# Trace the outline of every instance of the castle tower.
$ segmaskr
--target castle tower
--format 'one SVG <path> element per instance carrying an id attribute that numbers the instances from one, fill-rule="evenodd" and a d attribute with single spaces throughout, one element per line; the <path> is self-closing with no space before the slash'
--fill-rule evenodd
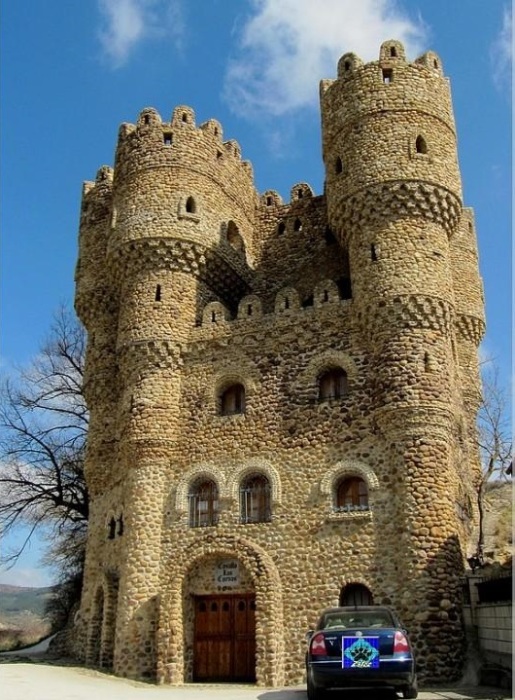
<path id="1" fill-rule="evenodd" d="M 482 306 L 478 292 L 479 280 L 472 236 L 453 246 L 462 228 L 467 232 L 469 215 L 463 215 L 455 128 L 448 80 L 444 76 L 440 58 L 430 51 L 411 63 L 407 62 L 402 44 L 389 40 L 381 46 L 379 61 L 364 65 L 354 54 L 345 54 L 338 63 L 338 79 L 320 83 L 328 221 L 349 253 L 355 311 L 370 360 L 370 387 L 375 425 L 388 445 L 385 456 L 394 479 L 390 495 L 396 501 L 396 515 L 391 534 L 397 531 L 398 545 L 391 550 L 391 564 L 399 573 L 397 597 L 401 615 L 415 637 L 421 675 L 435 679 L 448 676 L 449 663 L 457 664 L 461 654 L 460 585 L 466 542 L 455 510 L 463 478 L 457 466 L 457 437 L 464 413 L 463 389 L 468 396 L 477 385 L 477 366 L 470 365 L 482 332 Z M 466 400 L 472 430 L 477 403 Z M 456 353 L 457 341 L 465 357 L 461 374 Z M 477 454 L 467 455 L 477 469 Z M 473 283 L 469 295 L 464 291 L 466 282 Z"/>
<path id="2" fill-rule="evenodd" d="M 163 124 L 155 109 L 144 109 L 135 125 L 121 125 L 114 171 L 101 169 L 95 183 L 87 183 L 84 190 L 77 283 L 76 308 L 89 333 L 86 391 L 91 416 L 86 473 L 92 497 L 92 507 L 83 609 L 98 622 L 87 632 L 86 661 L 94 664 L 123 666 L 126 674 L 138 677 L 155 677 L 155 648 L 158 608 L 163 501 L 178 439 L 182 350 L 208 302 L 218 302 L 233 310 L 247 288 L 248 267 L 245 256 L 252 256 L 255 195 L 251 166 L 241 160 L 238 143 L 222 141 L 221 127 L 214 119 L 196 128 L 192 109 L 184 106 L 176 107 L 170 123 Z M 112 619 L 112 629 L 106 630 L 105 619 Z"/>

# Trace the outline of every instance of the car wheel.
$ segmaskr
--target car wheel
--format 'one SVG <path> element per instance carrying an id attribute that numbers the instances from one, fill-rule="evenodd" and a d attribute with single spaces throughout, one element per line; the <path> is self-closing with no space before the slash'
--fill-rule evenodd
<path id="1" fill-rule="evenodd" d="M 405 687 L 402 692 L 403 698 L 407 699 L 416 699 L 418 695 L 418 690 L 417 681 L 415 680 L 412 684 Z"/>

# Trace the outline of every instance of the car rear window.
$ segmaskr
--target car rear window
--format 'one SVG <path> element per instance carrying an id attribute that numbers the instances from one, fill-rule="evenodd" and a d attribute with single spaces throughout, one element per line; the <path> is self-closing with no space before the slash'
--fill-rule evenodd
<path id="1" fill-rule="evenodd" d="M 381 610 L 377 611 L 353 611 L 339 612 L 337 611 L 326 614 L 323 619 L 323 628 L 374 628 L 391 627 L 395 626 L 391 614 L 386 610 Z"/>

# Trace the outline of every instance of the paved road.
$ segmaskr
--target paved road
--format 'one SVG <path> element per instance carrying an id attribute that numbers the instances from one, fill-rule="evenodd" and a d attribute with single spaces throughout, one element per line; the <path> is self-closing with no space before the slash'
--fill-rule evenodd
<path id="1" fill-rule="evenodd" d="M 209 685 L 193 684 L 181 687 L 155 686 L 119 678 L 87 669 L 30 662 L 12 660 L 0 663 L 0 700 L 306 700 L 305 688 L 301 686 L 283 689 L 269 689 L 246 685 Z M 425 689 L 419 693 L 419 700 L 499 700 L 512 697 L 508 692 L 497 689 L 479 688 Z M 359 692 L 341 694 L 333 691 L 328 696 L 328 700 L 374 700 L 393 700 L 394 695 Z"/>

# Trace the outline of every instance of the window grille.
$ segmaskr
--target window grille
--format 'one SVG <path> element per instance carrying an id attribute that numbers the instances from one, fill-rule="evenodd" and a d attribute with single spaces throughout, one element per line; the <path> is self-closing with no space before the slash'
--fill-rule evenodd
<path id="1" fill-rule="evenodd" d="M 196 483 L 188 495 L 189 519 L 189 527 L 204 527 L 216 525 L 219 519 L 218 506 L 218 489 L 213 481 L 208 480 Z"/>
<path id="2" fill-rule="evenodd" d="M 268 479 L 263 475 L 252 475 L 244 480 L 240 488 L 240 521 L 245 524 L 271 521 L 271 489 Z"/>

